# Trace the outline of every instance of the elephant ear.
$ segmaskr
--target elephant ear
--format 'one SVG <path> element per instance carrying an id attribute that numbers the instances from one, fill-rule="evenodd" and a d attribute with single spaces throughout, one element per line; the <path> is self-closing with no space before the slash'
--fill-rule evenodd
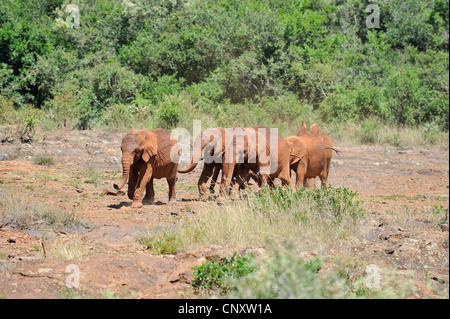
<path id="1" fill-rule="evenodd" d="M 142 158 L 145 162 L 149 162 L 150 158 L 156 155 L 158 151 L 157 135 L 152 132 L 147 131 L 144 138 L 144 142 Z"/>
<path id="2" fill-rule="evenodd" d="M 303 123 L 300 130 L 297 134 L 297 136 L 301 136 L 307 133 L 307 128 L 306 123 Z"/>
<path id="3" fill-rule="evenodd" d="M 315 122 L 312 126 L 311 124 L 310 130 L 311 134 L 317 137 L 320 137 L 322 134 L 322 132 L 318 125 Z"/>

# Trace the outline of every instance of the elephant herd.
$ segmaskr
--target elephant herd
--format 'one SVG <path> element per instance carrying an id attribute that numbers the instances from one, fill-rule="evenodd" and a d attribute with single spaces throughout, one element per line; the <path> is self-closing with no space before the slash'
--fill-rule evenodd
<path id="1" fill-rule="evenodd" d="M 214 193 L 214 187 L 222 171 L 219 200 L 232 196 L 238 196 L 240 191 L 246 187 L 252 178 L 261 187 L 266 184 L 273 188 L 275 179 L 279 179 L 284 187 L 291 189 L 307 186 L 307 181 L 319 177 L 323 187 L 327 189 L 327 180 L 333 151 L 339 152 L 333 147 L 331 138 L 323 133 L 317 124 L 313 124 L 308 132 L 304 122 L 297 135 L 286 138 L 263 126 L 258 126 L 251 128 L 236 127 L 228 129 L 220 128 L 207 129 L 199 133 L 193 143 L 194 149 L 189 167 L 179 170 L 178 165 L 181 154 L 181 147 L 168 131 L 160 128 L 153 131 L 143 130 L 135 131 L 134 128 L 124 136 L 121 144 L 123 173 L 121 180 L 114 188 L 119 190 L 128 182 L 128 197 L 133 201 L 132 207 L 137 208 L 153 203 L 155 195 L 153 184 L 154 179 L 166 178 L 169 186 L 169 204 L 175 200 L 175 186 L 178 173 L 184 174 L 193 171 L 202 159 L 204 163 L 198 182 L 200 200 L 206 200 L 209 193 Z M 291 179 L 291 170 L 296 173 L 295 187 Z M 209 190 L 206 183 L 211 179 Z"/>

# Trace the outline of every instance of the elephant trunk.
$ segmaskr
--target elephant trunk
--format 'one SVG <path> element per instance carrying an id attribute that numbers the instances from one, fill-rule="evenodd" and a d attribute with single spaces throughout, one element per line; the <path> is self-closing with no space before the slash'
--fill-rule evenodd
<path id="1" fill-rule="evenodd" d="M 129 176 L 131 166 L 133 163 L 133 156 L 131 155 L 124 155 L 122 159 L 122 162 L 123 172 L 121 180 L 119 183 L 119 185 L 114 184 L 114 188 L 118 190 L 119 190 L 122 188 L 123 188 L 127 181 Z"/>

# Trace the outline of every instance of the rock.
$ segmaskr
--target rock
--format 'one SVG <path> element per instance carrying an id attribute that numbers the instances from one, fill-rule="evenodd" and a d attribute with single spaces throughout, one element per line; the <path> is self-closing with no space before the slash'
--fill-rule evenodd
<path id="1" fill-rule="evenodd" d="M 180 214 L 178 212 L 174 211 L 170 213 L 172 217 L 173 216 L 177 216 Z"/>
<path id="2" fill-rule="evenodd" d="M 79 193 L 83 193 L 83 190 L 77 188 L 76 191 Z"/>
<path id="3" fill-rule="evenodd" d="M 110 156 L 106 157 L 104 161 L 106 162 L 104 163 L 111 164 L 117 164 L 121 162 L 120 158 L 115 156 Z"/>
<path id="4" fill-rule="evenodd" d="M 430 274 L 432 280 L 436 281 L 441 284 L 445 284 L 449 282 L 449 276 L 444 274 L 441 274 L 437 272 L 433 271 L 431 271 Z"/>
<path id="5" fill-rule="evenodd" d="M 4 154 L 0 154 L 0 161 L 9 161 L 10 159 L 9 160 L 8 155 Z"/>
<path id="6" fill-rule="evenodd" d="M 426 175 L 428 176 L 433 175 L 433 170 L 431 169 L 420 169 L 422 170 L 417 170 L 417 173 L 422 175 Z"/>
<path id="7" fill-rule="evenodd" d="M 115 196 L 125 195 L 125 192 L 123 191 L 112 188 L 106 188 L 103 190 L 103 194 Z"/>
<path id="8" fill-rule="evenodd" d="M 12 237 L 11 237 L 6 241 L 9 243 L 16 243 L 16 238 Z"/>

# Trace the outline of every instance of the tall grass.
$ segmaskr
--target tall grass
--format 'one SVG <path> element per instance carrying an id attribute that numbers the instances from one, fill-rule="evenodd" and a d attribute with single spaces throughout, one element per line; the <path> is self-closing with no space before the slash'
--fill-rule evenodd
<path id="1" fill-rule="evenodd" d="M 29 201 L 29 199 L 21 197 L 9 197 L 3 196 L 0 202 L 0 224 L 13 224 L 21 229 L 44 230 L 50 229 L 66 231 L 72 231 L 80 222 L 78 215 L 72 210 L 68 210 L 62 207 L 54 206 L 46 206 Z"/>
<path id="2" fill-rule="evenodd" d="M 409 126 L 403 126 L 381 123 L 378 121 L 370 119 L 359 123 L 325 124 L 321 126 L 322 130 L 332 138 L 335 143 L 348 143 L 358 145 L 389 145 L 399 147 L 435 146 L 443 150 L 448 150 L 449 138 L 449 133 L 441 130 L 437 125 L 427 124 L 415 127 Z"/>
<path id="3" fill-rule="evenodd" d="M 161 239 L 170 238 L 171 243 L 179 243 L 178 249 L 193 249 L 207 245 L 257 245 L 262 246 L 270 242 L 279 242 L 292 241 L 307 249 L 321 249 L 331 244 L 335 245 L 358 234 L 360 223 L 364 215 L 361 201 L 357 198 L 357 194 L 347 189 L 337 188 L 330 188 L 327 192 L 321 189 L 311 190 L 286 191 L 282 187 L 271 190 L 266 190 L 258 195 L 251 193 L 245 199 L 237 201 L 231 201 L 219 207 L 211 203 L 202 206 L 193 219 L 177 229 L 172 231 L 172 236 L 168 236 L 167 232 L 149 234 L 140 238 L 140 242 L 158 242 L 161 246 Z M 174 240 L 174 236 L 179 239 Z"/>

